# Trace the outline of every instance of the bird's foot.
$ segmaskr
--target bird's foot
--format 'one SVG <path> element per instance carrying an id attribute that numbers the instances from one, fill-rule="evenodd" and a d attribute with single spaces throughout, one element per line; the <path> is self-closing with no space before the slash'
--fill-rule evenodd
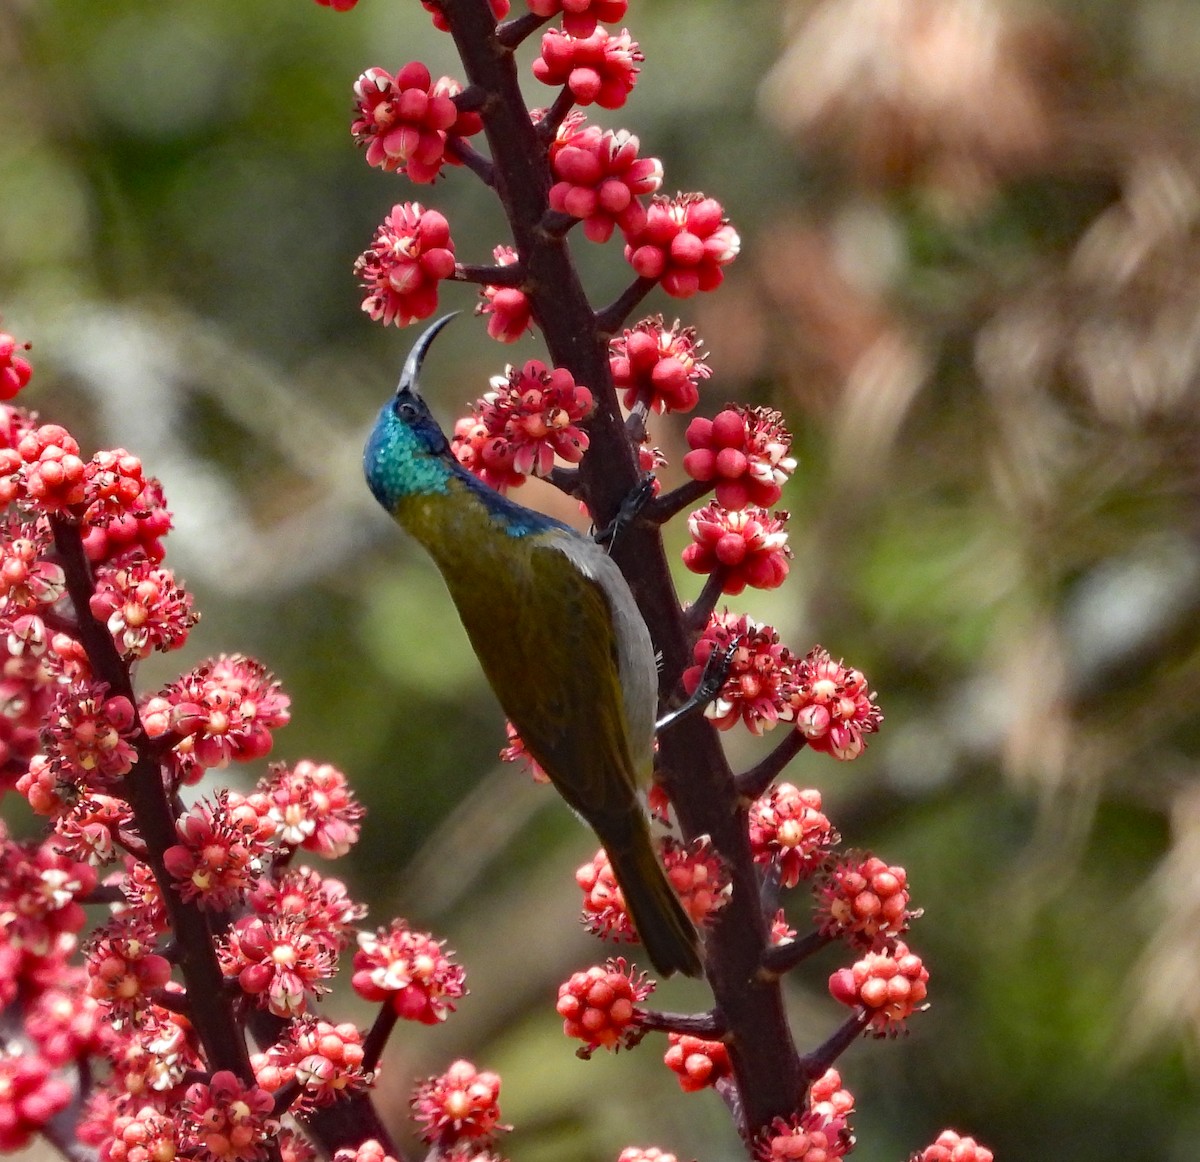
<path id="1" fill-rule="evenodd" d="M 597 543 L 608 546 L 610 554 L 619 535 L 625 530 L 633 526 L 653 497 L 656 479 L 652 472 L 642 479 L 624 498 L 616 515 L 606 526 L 592 534 Z"/>
<path id="2" fill-rule="evenodd" d="M 656 733 L 696 713 L 701 712 L 718 696 L 728 677 L 733 661 L 741 642 L 740 637 L 731 643 L 722 651 L 713 650 L 708 657 L 697 688 L 682 705 L 662 716 L 657 722 L 655 728 Z"/>

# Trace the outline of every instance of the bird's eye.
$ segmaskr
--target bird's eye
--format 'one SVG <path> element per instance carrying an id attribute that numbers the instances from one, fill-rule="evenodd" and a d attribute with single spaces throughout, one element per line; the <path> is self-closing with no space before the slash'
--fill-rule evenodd
<path id="1" fill-rule="evenodd" d="M 398 400 L 394 409 L 399 418 L 408 423 L 414 422 L 418 417 L 419 414 L 417 406 L 412 402 L 408 400 Z"/>

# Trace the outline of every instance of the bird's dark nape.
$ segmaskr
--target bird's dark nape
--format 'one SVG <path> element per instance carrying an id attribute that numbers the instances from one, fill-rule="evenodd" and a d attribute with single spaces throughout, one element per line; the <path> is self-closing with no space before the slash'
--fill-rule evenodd
<path id="1" fill-rule="evenodd" d="M 412 347 L 405 361 L 396 391 L 397 393 L 408 392 L 419 396 L 418 383 L 419 373 L 424 359 L 433 341 L 443 328 L 449 324 L 461 312 L 455 311 L 443 316 L 430 325 L 418 338 Z"/>

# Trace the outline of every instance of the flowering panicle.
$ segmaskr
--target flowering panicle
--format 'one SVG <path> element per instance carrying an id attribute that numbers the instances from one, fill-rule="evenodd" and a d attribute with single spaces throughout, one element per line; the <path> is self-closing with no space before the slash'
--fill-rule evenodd
<path id="1" fill-rule="evenodd" d="M 367 294 L 361 307 L 372 320 L 388 325 L 406 326 L 412 322 L 429 316 L 437 309 L 439 281 L 450 278 L 455 270 L 454 246 L 446 217 L 434 210 L 426 210 L 418 202 L 396 204 L 377 230 L 371 246 L 355 261 L 354 272 Z"/>
<path id="2" fill-rule="evenodd" d="M 476 313 L 487 316 L 487 330 L 490 337 L 501 342 L 514 343 L 532 328 L 532 304 L 527 294 L 518 287 L 484 284 L 480 291 L 483 301 L 476 307 Z M 512 247 L 496 246 L 492 252 L 497 265 L 501 267 L 515 265 L 518 261 L 518 255 Z"/>
<path id="3" fill-rule="evenodd" d="M 717 504 L 728 510 L 740 510 L 752 504 L 767 509 L 779 502 L 783 485 L 795 470 L 797 462 L 790 454 L 791 439 L 780 414 L 772 409 L 736 405 L 728 407 L 711 420 L 702 417 L 694 419 L 687 428 L 686 438 L 691 450 L 683 457 L 683 468 L 695 480 L 714 483 Z"/>
<path id="4" fill-rule="evenodd" d="M 399 1018 L 430 1024 L 442 1022 L 455 1007 L 453 1002 L 466 994 L 464 969 L 452 961 L 443 950 L 443 944 L 427 934 L 412 931 L 403 920 L 394 919 L 390 927 L 371 932 L 360 932 L 353 967 L 352 986 L 358 995 L 369 1001 L 389 1003 Z"/>
<path id="5" fill-rule="evenodd" d="M 768 1130 L 761 1135 L 756 1145 L 755 1156 L 760 1162 L 835 1162 L 852 1150 L 855 1141 L 843 1119 L 828 1119 L 810 1111 L 786 1120 L 778 1117 Z"/>
<path id="6" fill-rule="evenodd" d="M 295 1017 L 308 1012 L 309 997 L 319 998 L 329 990 L 326 982 L 334 975 L 336 964 L 333 949 L 313 933 L 303 917 L 294 915 L 240 916 L 222 941 L 219 950 L 222 973 L 276 1017 Z"/>
<path id="7" fill-rule="evenodd" d="M 443 1153 L 461 1143 L 474 1147 L 488 1145 L 501 1132 L 512 1128 L 500 1122 L 499 1094 L 501 1079 L 495 1072 L 477 1070 L 470 1061 L 457 1060 L 441 1075 L 430 1077 L 418 1085 L 411 1100 L 414 1120 L 421 1126 L 421 1139 Z"/>
<path id="8" fill-rule="evenodd" d="M 686 1092 L 693 1092 L 716 1085 L 721 1080 L 731 1075 L 733 1069 L 724 1042 L 705 1040 L 688 1034 L 670 1033 L 668 1037 L 669 1047 L 664 1057 L 664 1064 L 677 1075 L 681 1089 Z"/>
<path id="9" fill-rule="evenodd" d="M 357 924 L 366 916 L 366 907 L 352 900 L 344 884 L 335 879 L 321 876 L 311 869 L 302 866 L 289 868 L 281 874 L 261 879 L 250 892 L 247 901 L 257 915 L 266 919 L 293 919 L 301 923 L 308 935 L 320 945 L 332 953 L 340 952 L 354 942 Z"/>
<path id="10" fill-rule="evenodd" d="M 560 368 L 551 369 L 539 360 L 530 360 L 520 367 L 507 367 L 505 375 L 492 378 L 492 389 L 477 403 L 472 416 L 456 424 L 451 447 L 460 464 L 500 490 L 519 484 L 530 474 L 546 476 L 554 466 L 556 456 L 571 464 L 580 462 L 589 445 L 588 436 L 579 425 L 594 409 L 592 393 L 585 387 L 577 384 L 570 372 Z"/>
<path id="11" fill-rule="evenodd" d="M 201 1162 L 259 1162 L 268 1156 L 270 1142 L 278 1131 L 278 1122 L 273 1115 L 274 1101 L 267 1091 L 256 1085 L 245 1085 L 231 1071 L 217 1071 L 208 1082 L 197 1082 L 188 1087 L 180 1107 L 180 1138 L 185 1150 Z"/>
<path id="12" fill-rule="evenodd" d="M 271 817 L 279 828 L 278 839 L 282 846 L 302 849 L 332 859 L 345 855 L 358 840 L 365 809 L 357 800 L 344 773 L 332 765 L 301 760 L 293 766 L 278 763 L 272 767 L 270 778 L 260 782 L 258 790 L 269 800 Z"/>
<path id="13" fill-rule="evenodd" d="M 657 281 L 669 296 L 687 299 L 697 293 L 714 290 L 724 279 L 724 267 L 737 258 L 740 248 L 739 236 L 724 216 L 723 207 L 715 200 L 694 192 L 670 198 L 655 196 L 648 210 L 645 224 L 641 229 L 626 236 L 625 258 L 639 276 Z"/>
<path id="14" fill-rule="evenodd" d="M 637 80 L 638 64 L 645 59 L 638 45 L 626 30 L 614 35 L 598 24 L 587 36 L 575 36 L 553 28 L 543 35 L 540 54 L 532 66 L 535 77 L 544 84 L 568 88 L 575 102 L 583 106 L 595 103 L 606 109 L 617 109 L 624 105 Z"/>
<path id="15" fill-rule="evenodd" d="M 112 1018 L 131 1015 L 152 1005 L 154 992 L 164 987 L 171 978 L 171 964 L 156 952 L 157 932 L 140 916 L 127 914 L 115 917 L 95 932 L 85 951 L 89 996 L 102 1004 Z"/>
<path id="16" fill-rule="evenodd" d="M 0 400 L 6 401 L 14 398 L 28 383 L 32 375 L 32 367 L 29 361 L 17 352 L 30 350 L 31 344 L 22 343 L 6 332 L 0 331 Z"/>
<path id="17" fill-rule="evenodd" d="M 711 504 L 689 515 L 688 528 L 693 542 L 684 549 L 682 559 L 688 569 L 700 574 L 720 573 L 722 592 L 732 595 L 740 594 L 747 586 L 763 589 L 778 588 L 787 577 L 791 552 L 785 527 L 788 513 L 777 513 L 773 516 L 757 506 L 749 506 L 739 511 L 729 511 L 717 504 Z"/>
<path id="18" fill-rule="evenodd" d="M 756 862 L 773 866 L 783 887 L 791 888 L 814 873 L 824 860 L 829 848 L 838 842 L 839 836 L 821 809 L 822 803 L 820 792 L 814 789 L 802 790 L 787 782 L 777 785 L 751 805 L 749 815 L 749 833 L 752 852 Z"/>
<path id="19" fill-rule="evenodd" d="M 362 1033 L 351 1023 L 334 1024 L 314 1017 L 306 1017 L 288 1024 L 282 1039 L 265 1052 L 255 1056 L 253 1061 L 257 1083 L 273 1095 L 286 1085 L 296 1083 L 300 1088 L 301 1096 L 291 1110 L 303 1113 L 330 1104 L 367 1088 L 374 1076 L 363 1068 L 364 1052 Z"/>
<path id="20" fill-rule="evenodd" d="M 772 627 L 760 624 L 747 616 L 714 610 L 704 631 L 693 646 L 693 665 L 684 671 L 682 681 L 689 694 L 699 687 L 706 665 L 714 652 L 721 658 L 734 646 L 725 683 L 704 712 L 718 729 L 729 730 L 740 721 L 755 735 L 771 729 L 781 720 L 789 720 L 793 713 L 789 700 L 793 675 L 793 657 Z"/>
<path id="21" fill-rule="evenodd" d="M 643 320 L 610 341 L 610 368 L 614 384 L 628 410 L 640 405 L 654 412 L 688 412 L 696 406 L 699 396 L 699 382 L 711 376 L 711 369 L 704 361 L 705 354 L 693 328 L 682 326 L 677 319 L 668 330 L 660 314 Z"/>
<path id="22" fill-rule="evenodd" d="M 134 556 L 110 567 L 97 569 L 95 590 L 89 602 L 91 614 L 107 626 L 122 657 L 129 661 L 147 657 L 154 651 L 167 652 L 181 647 L 198 618 L 192 607 L 192 596 L 177 584 L 172 570 L 155 565 L 150 558 Z"/>
<path id="23" fill-rule="evenodd" d="M 798 666 L 790 702 L 797 729 L 803 733 L 811 749 L 821 751 L 843 761 L 857 758 L 867 746 L 864 735 L 876 732 L 883 718 L 861 672 L 845 667 L 841 661 L 835 662 L 826 650 L 817 645 Z"/>
<path id="24" fill-rule="evenodd" d="M 74 781 L 95 789 L 110 787 L 132 768 L 137 755 L 133 742 L 138 732 L 135 711 L 128 698 L 121 696 L 108 697 L 108 687 L 101 683 L 76 682 L 59 690 L 47 718 L 44 734 L 45 749 L 50 762 Z"/>
<path id="25" fill-rule="evenodd" d="M 573 37 L 587 37 L 595 30 L 597 22 L 614 23 L 624 18 L 628 5 L 628 0 L 525 0 L 530 11 L 542 17 L 551 18 L 561 13 L 564 32 Z"/>
<path id="26" fill-rule="evenodd" d="M 585 1058 L 601 1046 L 611 1051 L 635 1045 L 645 1035 L 638 1006 L 655 987 L 643 973 L 635 973 L 622 957 L 608 961 L 604 967 L 596 966 L 575 974 L 560 986 L 556 1009 L 564 1019 L 564 1033 L 585 1043 L 576 1053 Z"/>
<path id="27" fill-rule="evenodd" d="M 867 949 L 875 949 L 906 931 L 911 920 L 921 913 L 908 910 L 907 872 L 901 867 L 889 867 L 878 856 L 850 854 L 842 856 L 826 869 L 816 887 L 818 929 L 826 936 L 842 938 L 853 945 Z"/>
<path id="28" fill-rule="evenodd" d="M 889 950 L 868 953 L 851 967 L 838 970 L 829 979 L 829 991 L 836 1000 L 851 1007 L 861 1007 L 869 1017 L 869 1028 L 878 1036 L 895 1035 L 910 1015 L 926 1008 L 928 973 L 918 955 L 911 953 L 903 941 L 895 941 Z"/>

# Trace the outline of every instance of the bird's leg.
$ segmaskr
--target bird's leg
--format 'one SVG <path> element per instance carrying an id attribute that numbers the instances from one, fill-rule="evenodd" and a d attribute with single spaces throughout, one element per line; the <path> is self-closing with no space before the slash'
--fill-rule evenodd
<path id="1" fill-rule="evenodd" d="M 642 479 L 624 498 L 616 515 L 606 526 L 592 534 L 596 543 L 608 545 L 610 554 L 619 534 L 634 524 L 654 496 L 655 476 L 651 473 Z"/>
<path id="2" fill-rule="evenodd" d="M 663 715 L 656 723 L 655 730 L 656 734 L 681 720 L 705 709 L 720 692 L 726 681 L 735 656 L 742 642 L 740 638 L 730 643 L 723 651 L 712 650 L 707 660 L 698 687 L 681 706 Z"/>

